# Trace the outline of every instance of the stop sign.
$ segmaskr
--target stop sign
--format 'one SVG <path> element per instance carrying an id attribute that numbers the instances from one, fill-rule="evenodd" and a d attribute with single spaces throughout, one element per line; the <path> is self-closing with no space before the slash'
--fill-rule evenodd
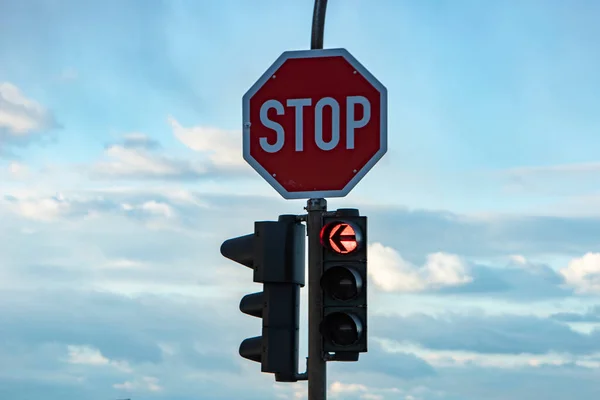
<path id="1" fill-rule="evenodd" d="M 345 49 L 328 49 L 323 50 L 293 51 L 284 52 L 243 97 L 243 156 L 246 161 L 286 199 L 340 197 L 345 196 L 387 151 L 387 89 L 372 75 Z"/>

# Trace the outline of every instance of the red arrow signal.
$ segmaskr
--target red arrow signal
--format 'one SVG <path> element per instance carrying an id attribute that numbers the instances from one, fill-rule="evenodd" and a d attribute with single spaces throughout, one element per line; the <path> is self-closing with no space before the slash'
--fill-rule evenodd
<path id="1" fill-rule="evenodd" d="M 340 221 L 327 226 L 323 229 L 321 237 L 322 243 L 338 254 L 346 254 L 351 253 L 358 249 L 360 242 L 359 238 L 360 234 L 352 224 L 351 224 Z"/>

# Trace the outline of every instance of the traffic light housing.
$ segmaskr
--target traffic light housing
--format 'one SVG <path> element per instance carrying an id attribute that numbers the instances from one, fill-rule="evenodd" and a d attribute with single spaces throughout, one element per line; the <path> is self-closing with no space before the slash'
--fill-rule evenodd
<path id="1" fill-rule="evenodd" d="M 328 353 L 334 353 L 332 360 L 343 361 L 357 361 L 359 353 L 367 351 L 367 217 L 359 215 L 358 209 L 342 209 L 336 211 L 335 215 L 323 217 L 323 226 L 320 233 L 320 239 L 323 250 L 323 272 L 320 282 L 323 293 L 323 319 L 320 326 L 320 331 L 323 338 L 323 350 Z"/>
<path id="2" fill-rule="evenodd" d="M 253 282 L 263 283 L 263 291 L 246 295 L 240 301 L 240 311 L 251 316 L 262 318 L 262 335 L 246 339 L 240 345 L 239 354 L 246 359 L 261 363 L 261 371 L 275 374 L 276 381 L 287 382 L 294 382 L 298 380 L 299 321 L 300 307 L 300 287 L 305 286 L 305 226 L 296 221 L 296 215 L 281 215 L 278 221 L 256 221 L 254 233 L 227 240 L 221 245 L 221 255 L 253 269 Z"/>

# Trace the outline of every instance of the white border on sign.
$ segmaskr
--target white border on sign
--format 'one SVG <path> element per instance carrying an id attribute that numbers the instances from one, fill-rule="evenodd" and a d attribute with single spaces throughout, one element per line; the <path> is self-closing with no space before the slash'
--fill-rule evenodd
<path id="1" fill-rule="evenodd" d="M 243 135 L 243 159 L 251 166 L 285 199 L 342 197 L 346 196 L 383 156 L 387 151 L 387 88 L 380 82 L 357 60 L 344 48 L 332 49 L 287 51 L 282 54 L 244 95 L 242 99 Z M 380 149 L 355 175 L 342 190 L 318 191 L 289 192 L 261 165 L 250 155 L 250 132 L 251 126 L 250 115 L 250 100 L 258 91 L 276 72 L 288 59 L 304 58 L 331 57 L 334 56 L 342 56 L 374 87 L 380 92 Z"/>

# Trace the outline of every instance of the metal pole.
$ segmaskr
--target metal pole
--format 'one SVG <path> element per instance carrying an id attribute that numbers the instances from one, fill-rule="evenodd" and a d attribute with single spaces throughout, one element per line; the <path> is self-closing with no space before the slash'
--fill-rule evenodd
<path id="1" fill-rule="evenodd" d="M 309 290 L 308 311 L 308 329 L 309 329 L 307 370 L 308 378 L 308 400 L 326 400 L 327 389 L 326 372 L 326 363 L 322 347 L 322 340 L 319 327 L 323 317 L 322 312 L 322 292 L 320 286 L 320 280 L 322 273 L 322 255 L 319 235 L 322 225 L 322 216 L 327 210 L 327 202 L 324 198 L 308 199 L 306 209 L 308 213 L 307 218 L 308 248 L 308 270 L 309 274 L 308 281 Z M 327 0 L 315 0 L 311 33 L 311 49 L 323 49 L 325 19 Z"/>
<path id="2" fill-rule="evenodd" d="M 327 4 L 327 0 L 315 0 L 315 5 L 314 5 L 312 25 L 311 44 L 311 49 L 323 49 L 324 30 L 325 18 Z"/>
<path id="3" fill-rule="evenodd" d="M 307 221 L 308 243 L 308 286 L 309 292 L 308 301 L 309 347 L 307 364 L 308 380 L 308 400 L 326 400 L 327 387 L 326 380 L 326 363 L 322 347 L 322 339 L 319 328 L 322 318 L 322 293 L 320 285 L 320 280 L 322 273 L 322 254 L 319 234 L 322 226 L 322 217 L 327 208 L 327 200 L 320 198 L 308 200 L 306 209 L 308 212 Z"/>

